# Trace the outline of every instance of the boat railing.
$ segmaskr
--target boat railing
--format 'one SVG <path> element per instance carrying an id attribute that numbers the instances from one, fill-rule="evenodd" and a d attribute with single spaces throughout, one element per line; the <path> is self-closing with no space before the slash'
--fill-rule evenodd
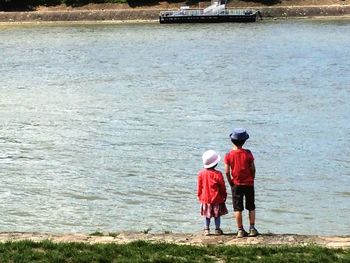
<path id="1" fill-rule="evenodd" d="M 226 9 L 211 10 L 213 11 L 204 13 L 203 9 L 183 9 L 171 11 L 162 11 L 161 10 L 160 15 L 164 17 L 173 16 L 200 16 L 221 15 L 248 15 L 255 14 L 257 11 L 242 9 L 232 9 L 224 8 Z"/>
<path id="2" fill-rule="evenodd" d="M 201 15 L 203 14 L 203 10 L 201 9 L 181 9 L 183 10 L 169 11 L 161 11 L 160 14 L 162 16 L 188 16 Z"/>

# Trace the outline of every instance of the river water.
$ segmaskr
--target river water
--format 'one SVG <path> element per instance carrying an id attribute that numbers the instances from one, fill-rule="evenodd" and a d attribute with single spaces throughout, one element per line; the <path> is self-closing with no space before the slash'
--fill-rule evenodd
<path id="1" fill-rule="evenodd" d="M 145 231 L 198 232 L 203 228 L 196 193 L 197 173 L 201 167 L 201 154 L 208 149 L 216 149 L 222 156 L 232 147 L 227 134 L 235 127 L 245 127 L 251 135 L 246 145 L 254 154 L 257 168 L 256 183 L 257 226 L 261 232 L 333 235 L 350 234 L 350 33 L 350 21 L 321 20 L 278 21 L 247 24 L 162 25 L 154 24 L 36 25 L 0 26 L 0 231 L 88 232 L 99 231 Z M 225 232 L 233 232 L 235 228 L 232 213 L 231 192 L 227 206 L 231 214 L 223 217 L 222 226 Z M 217 169 L 224 169 L 221 162 Z"/>

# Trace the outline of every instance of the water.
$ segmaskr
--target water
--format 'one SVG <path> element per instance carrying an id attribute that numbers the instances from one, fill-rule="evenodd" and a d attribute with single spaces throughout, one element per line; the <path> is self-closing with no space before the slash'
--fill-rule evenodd
<path id="1" fill-rule="evenodd" d="M 140 231 L 150 229 L 155 232 L 198 232 L 202 226 L 196 194 L 196 175 L 201 166 L 201 154 L 208 149 L 216 149 L 222 156 L 231 146 L 228 136 L 232 128 L 242 126 L 248 129 L 251 137 L 246 145 L 254 153 L 257 168 L 256 183 L 257 227 L 262 232 L 333 235 L 350 234 L 350 116 L 350 48 L 350 21 L 280 21 L 246 24 L 161 25 L 155 24 L 129 25 L 32 26 L 0 26 L 0 125 L 0 231 L 88 232 L 101 231 L 117 232 L 125 230 Z M 231 214 L 222 219 L 223 229 L 227 232 L 235 231 Z M 228 207 L 232 213 L 231 197 L 229 193 Z"/>

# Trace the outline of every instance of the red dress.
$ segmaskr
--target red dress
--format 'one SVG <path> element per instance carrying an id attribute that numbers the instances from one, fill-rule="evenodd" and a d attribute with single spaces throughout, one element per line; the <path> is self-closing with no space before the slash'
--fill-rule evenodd
<path id="1" fill-rule="evenodd" d="M 227 197 L 227 193 L 225 184 L 223 176 L 221 172 L 214 169 L 202 169 L 198 175 L 197 194 L 198 198 L 201 203 L 201 215 L 208 218 L 213 217 L 217 217 L 228 213 L 225 203 Z"/>

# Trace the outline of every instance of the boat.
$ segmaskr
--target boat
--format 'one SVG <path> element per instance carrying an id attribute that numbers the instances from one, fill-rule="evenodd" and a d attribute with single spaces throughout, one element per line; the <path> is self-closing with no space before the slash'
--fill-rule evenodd
<path id="1" fill-rule="evenodd" d="M 255 22 L 259 19 L 263 19 L 259 10 L 245 9 L 231 9 L 227 8 L 226 1 L 222 3 L 222 0 L 214 0 L 211 5 L 205 8 L 191 8 L 188 6 L 182 6 L 179 10 L 175 10 L 161 11 L 159 17 L 159 21 L 161 24 L 172 23 L 210 23 L 233 22 L 239 22 L 243 23 L 248 22 Z"/>

